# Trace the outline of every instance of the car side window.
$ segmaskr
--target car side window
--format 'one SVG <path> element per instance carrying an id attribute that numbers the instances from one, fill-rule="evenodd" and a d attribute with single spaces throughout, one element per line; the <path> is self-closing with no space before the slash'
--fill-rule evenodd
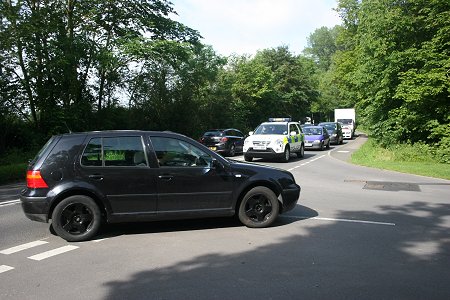
<path id="1" fill-rule="evenodd" d="M 245 137 L 244 136 L 244 134 L 240 131 L 236 130 L 236 135 L 241 138 Z"/>
<path id="2" fill-rule="evenodd" d="M 298 134 L 299 132 L 299 131 L 296 125 L 294 124 L 290 124 L 289 127 L 289 134 L 293 131 L 297 132 L 295 133 Z"/>
<path id="3" fill-rule="evenodd" d="M 151 141 L 160 167 L 210 167 L 212 163 L 212 157 L 200 149 L 184 141 L 175 138 L 159 137 L 151 137 Z"/>
<path id="4" fill-rule="evenodd" d="M 82 165 L 87 166 L 148 166 L 147 158 L 145 154 L 141 136 L 127 136 L 125 137 L 114 137 L 94 138 L 88 143 L 82 156 Z"/>
<path id="5" fill-rule="evenodd" d="M 81 161 L 82 165 L 87 166 L 102 166 L 102 143 L 101 138 L 92 138 L 87 145 L 83 153 Z"/>

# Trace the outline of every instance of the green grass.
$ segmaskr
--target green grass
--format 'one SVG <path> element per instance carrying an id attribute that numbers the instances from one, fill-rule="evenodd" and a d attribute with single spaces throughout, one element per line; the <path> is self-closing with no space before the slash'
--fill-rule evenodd
<path id="1" fill-rule="evenodd" d="M 367 142 L 361 146 L 361 148 L 353 154 L 351 159 L 352 163 L 360 165 L 382 169 L 392 170 L 400 172 L 446 179 L 450 179 L 450 164 L 442 163 L 437 163 L 435 158 L 428 152 L 426 147 L 406 145 L 396 145 L 387 149 L 380 146 L 373 140 L 369 138 Z"/>
<path id="2" fill-rule="evenodd" d="M 0 168 L 0 184 L 4 184 L 14 182 L 21 181 L 25 181 L 27 165 L 27 163 L 16 163 L 18 164 L 1 165 Z"/>

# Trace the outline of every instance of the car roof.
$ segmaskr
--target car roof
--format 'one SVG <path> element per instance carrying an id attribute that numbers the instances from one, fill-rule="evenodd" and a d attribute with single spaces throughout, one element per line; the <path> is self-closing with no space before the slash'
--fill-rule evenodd
<path id="1" fill-rule="evenodd" d="M 66 133 L 55 136 L 65 136 L 86 135 L 113 135 L 111 136 L 118 135 L 131 135 L 136 134 L 143 135 L 141 134 L 157 135 L 161 136 L 165 135 L 170 136 L 181 136 L 186 137 L 185 135 L 170 131 L 153 131 L 133 130 L 106 130 L 102 131 L 96 131 L 78 132 Z"/>

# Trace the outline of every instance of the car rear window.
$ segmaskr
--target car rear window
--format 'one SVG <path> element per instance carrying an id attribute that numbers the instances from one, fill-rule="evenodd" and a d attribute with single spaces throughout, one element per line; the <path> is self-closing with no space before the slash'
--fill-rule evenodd
<path id="1" fill-rule="evenodd" d="M 223 136 L 223 132 L 221 131 L 208 131 L 204 133 L 204 136 Z"/>
<path id="2" fill-rule="evenodd" d="M 50 148 L 53 148 L 59 137 L 57 136 L 52 136 L 40 150 L 36 156 L 30 161 L 30 165 L 32 166 L 33 165 L 39 160 L 43 157 L 44 154 L 48 152 L 48 151 L 45 150 L 50 150 Z M 51 145 L 52 147 L 49 146 Z"/>

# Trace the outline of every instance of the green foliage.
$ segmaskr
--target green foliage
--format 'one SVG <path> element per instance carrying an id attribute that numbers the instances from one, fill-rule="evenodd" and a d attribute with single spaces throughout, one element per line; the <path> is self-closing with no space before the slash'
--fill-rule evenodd
<path id="1" fill-rule="evenodd" d="M 356 106 L 359 120 L 363 122 L 381 145 L 387 145 L 408 143 L 415 145 L 427 144 L 430 152 L 434 152 L 437 161 L 448 162 L 448 140 L 450 136 L 448 129 L 450 117 L 450 82 L 449 78 L 450 58 L 450 2 L 443 0 L 411 0 L 405 1 L 385 0 L 339 0 L 338 11 L 343 19 L 343 26 L 337 38 L 339 50 L 335 54 L 330 70 L 333 72 L 332 81 L 339 91 L 339 102 Z M 353 99 L 346 103 L 344 98 Z"/>
<path id="2" fill-rule="evenodd" d="M 27 166 L 26 162 L 21 164 L 0 165 L 0 184 L 11 183 L 9 182 L 20 181 L 25 181 L 25 178 Z"/>

